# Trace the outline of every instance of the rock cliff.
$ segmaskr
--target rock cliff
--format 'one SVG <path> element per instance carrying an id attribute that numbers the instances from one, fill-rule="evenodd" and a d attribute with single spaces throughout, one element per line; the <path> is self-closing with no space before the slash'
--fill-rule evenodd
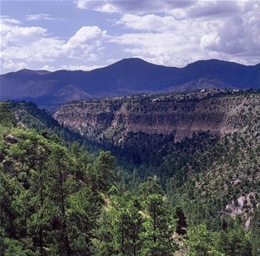
<path id="1" fill-rule="evenodd" d="M 90 138 L 97 141 L 110 141 L 117 145 L 122 144 L 129 133 L 134 133 L 143 132 L 147 134 L 161 134 L 165 135 L 175 133 L 174 141 L 177 142 L 182 140 L 187 137 L 191 137 L 194 133 L 203 132 L 208 132 L 221 136 L 239 129 L 245 129 L 253 120 L 250 119 L 250 112 L 252 109 L 259 108 L 260 98 L 259 94 L 251 94 L 247 96 L 240 92 L 224 93 L 220 97 L 220 93 L 206 93 L 198 92 L 197 94 L 175 95 L 177 94 L 149 95 L 109 98 L 95 100 L 76 102 L 64 105 L 54 114 L 55 119 L 65 126 L 77 131 Z"/>

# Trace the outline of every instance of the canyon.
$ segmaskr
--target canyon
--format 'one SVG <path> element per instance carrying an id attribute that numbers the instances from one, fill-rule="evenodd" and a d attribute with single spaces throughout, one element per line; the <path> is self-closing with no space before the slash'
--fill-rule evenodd
<path id="1" fill-rule="evenodd" d="M 159 134 L 163 135 L 174 134 L 174 142 L 179 142 L 186 138 L 190 138 L 194 133 L 207 132 L 222 137 L 226 134 L 245 129 L 256 120 L 250 118 L 250 111 L 259 111 L 260 99 L 259 94 L 254 94 L 247 96 L 238 92 L 232 91 L 228 93 L 218 92 L 217 91 L 205 92 L 198 91 L 197 93 L 184 94 L 172 94 L 152 95 L 144 94 L 140 96 L 134 96 L 107 98 L 69 103 L 64 105 L 54 113 L 54 118 L 61 124 L 83 135 L 101 143 L 104 139 L 116 145 L 123 145 L 126 138 L 130 133 L 135 133 L 142 132 L 148 134 Z"/>

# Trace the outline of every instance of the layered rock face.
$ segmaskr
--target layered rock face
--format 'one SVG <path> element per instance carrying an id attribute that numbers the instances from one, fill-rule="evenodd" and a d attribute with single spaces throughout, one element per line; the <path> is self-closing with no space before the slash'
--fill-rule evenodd
<path id="1" fill-rule="evenodd" d="M 192 134 L 205 131 L 221 136 L 246 126 L 252 121 L 249 114 L 252 109 L 259 108 L 260 98 L 259 94 L 251 95 L 248 96 L 239 94 L 235 95 L 229 95 L 206 97 L 191 97 L 181 98 L 171 95 L 166 95 L 158 97 L 153 96 L 139 97 L 121 97 L 88 101 L 84 101 L 77 103 L 72 103 L 64 105 L 53 115 L 63 125 L 80 132 L 81 134 L 98 141 L 108 140 L 116 144 L 121 144 L 129 133 L 134 133 L 143 132 L 149 134 L 166 134 L 175 133 L 174 142 L 180 141 L 187 137 L 191 137 Z"/>

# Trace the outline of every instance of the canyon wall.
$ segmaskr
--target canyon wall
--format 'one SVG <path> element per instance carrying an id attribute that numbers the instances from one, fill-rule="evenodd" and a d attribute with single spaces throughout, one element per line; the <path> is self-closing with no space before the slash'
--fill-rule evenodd
<path id="1" fill-rule="evenodd" d="M 104 139 L 113 141 L 114 144 L 119 144 L 123 142 L 125 137 L 131 132 L 135 133 L 142 132 L 149 134 L 166 134 L 175 133 L 174 141 L 177 142 L 192 136 L 192 134 L 205 131 L 222 136 L 227 133 L 236 131 L 237 127 L 240 129 L 249 125 L 253 120 L 250 119 L 250 111 L 254 108 L 259 108 L 260 104 L 260 96 L 257 94 L 248 96 L 242 95 L 227 95 L 219 97 L 197 97 L 193 98 L 189 97 L 181 99 L 175 96 L 147 97 L 141 98 L 124 97 L 77 102 L 64 105 L 53 115 L 61 124 L 95 140 L 100 141 Z"/>

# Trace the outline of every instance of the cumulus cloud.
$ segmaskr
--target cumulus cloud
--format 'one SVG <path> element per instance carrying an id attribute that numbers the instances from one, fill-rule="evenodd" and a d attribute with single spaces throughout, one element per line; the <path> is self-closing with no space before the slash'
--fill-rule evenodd
<path id="1" fill-rule="evenodd" d="M 98 51 L 102 49 L 102 43 L 104 39 L 106 36 L 106 31 L 102 31 L 99 27 L 95 26 L 91 27 L 92 26 L 85 26 L 78 30 L 75 35 L 71 37 L 68 41 L 63 47 L 64 52 L 70 56 L 72 58 L 82 58 L 82 56 L 87 57 L 88 57 L 92 60 L 98 59 L 97 58 L 97 57 L 94 53 L 90 54 L 94 49 Z"/>
<path id="2" fill-rule="evenodd" d="M 260 38 L 259 34 L 260 30 L 260 21 L 256 18 L 260 13 L 260 5 L 250 2 L 238 7 L 240 8 L 239 12 L 236 12 L 232 15 L 228 16 L 217 23 L 217 21 L 214 23 L 216 24 L 209 33 L 204 35 L 201 39 L 201 46 L 206 49 L 213 51 L 219 52 L 232 55 L 237 55 L 242 56 L 251 55 L 260 56 Z M 252 5 L 251 8 L 248 8 L 248 5 Z M 247 9 L 251 11 L 247 11 Z"/>
<path id="3" fill-rule="evenodd" d="M 256 1 L 216 1 L 195 1 L 181 10 L 168 9 L 167 15 L 157 14 L 148 14 L 144 15 L 138 14 L 124 14 L 117 23 L 125 28 L 134 30 L 134 33 L 126 33 L 112 39 L 114 43 L 126 46 L 125 51 L 134 55 L 155 63 L 181 66 L 188 63 L 187 61 L 194 61 L 198 59 L 212 58 L 216 58 L 228 60 L 237 60 L 241 63 L 243 59 L 249 60 L 251 55 L 252 61 L 257 62 L 256 60 L 260 55 L 260 21 L 258 17 L 260 16 L 260 4 Z"/>
<path id="4" fill-rule="evenodd" d="M 6 70 L 10 70 L 15 71 L 23 69 L 27 69 L 28 67 L 28 65 L 24 62 L 20 61 L 22 62 L 13 61 L 12 59 L 4 59 L 1 63 L 2 68 Z"/>
<path id="5" fill-rule="evenodd" d="M 163 31 L 175 30 L 175 28 L 177 24 L 176 20 L 177 19 L 172 16 L 166 16 L 162 17 L 157 15 L 152 14 L 144 15 L 146 16 L 141 16 L 130 14 L 126 14 L 116 23 L 119 24 L 123 24 L 126 28 L 130 28 L 135 30 L 154 31 L 160 32 Z"/>
<path id="6" fill-rule="evenodd" d="M 219 1 L 199 1 L 191 7 L 192 8 L 187 9 L 187 16 L 190 18 L 200 18 L 217 17 L 221 17 L 231 15 L 239 11 L 239 7 L 237 2 L 235 1 L 221 1 L 217 0 Z"/>
<path id="7" fill-rule="evenodd" d="M 44 61 L 53 61 L 57 53 L 57 49 L 62 43 L 62 41 L 56 38 L 48 38 L 48 34 L 47 30 L 41 27 L 26 27 L 15 25 L 11 25 L 2 20 L 1 25 L 1 64 L 4 69 L 9 70 L 15 70 L 28 67 L 28 64 L 35 61 L 39 62 Z M 27 63 L 25 66 L 25 62 Z"/>
<path id="8" fill-rule="evenodd" d="M 5 70 L 17 70 L 23 68 L 29 68 L 32 66 L 43 67 L 39 64 L 44 62 L 46 67 L 53 67 L 49 69 L 54 69 L 54 65 L 50 65 L 46 63 L 58 63 L 61 61 L 71 62 L 73 58 L 82 61 L 86 60 L 91 61 L 95 61 L 99 59 L 99 53 L 102 49 L 102 45 L 103 41 L 106 37 L 106 31 L 102 31 L 96 26 L 85 26 L 81 28 L 71 37 L 66 41 L 57 37 L 50 36 L 47 29 L 40 27 L 33 27 L 23 26 L 16 22 L 11 24 L 3 19 L 1 19 L 1 50 L 0 54 L 1 60 L 1 67 Z"/>
<path id="9" fill-rule="evenodd" d="M 258 63 L 260 55 L 260 1 L 248 0 L 239 1 L 233 0 L 218 0 L 176 1 L 162 0 L 158 1 L 138 0 L 75 0 L 76 5 L 73 14 L 78 13 L 83 14 L 86 9 L 86 21 L 84 18 L 76 19 L 72 18 L 72 22 L 77 22 L 77 28 L 69 33 L 73 27 L 73 23 L 67 23 L 70 29 L 64 33 L 60 30 L 55 31 L 57 24 L 49 29 L 39 26 L 32 27 L 28 21 L 43 20 L 50 20 L 42 24 L 52 25 L 51 21 L 58 20 L 51 14 L 42 13 L 25 16 L 24 23 L 8 16 L 1 16 L 1 66 L 13 71 L 16 64 L 17 68 L 32 67 L 40 68 L 44 66 L 52 70 L 59 68 L 78 69 L 78 67 L 88 71 L 88 67 L 98 67 L 113 60 L 117 60 L 127 57 L 139 57 L 156 64 L 171 66 L 184 66 L 189 63 L 201 59 L 216 58 L 226 60 L 235 61 L 246 64 Z M 88 12 L 89 10 L 98 12 L 98 26 L 94 26 L 95 18 L 91 19 L 93 12 Z M 71 18 L 68 14 L 66 20 Z"/>
<path id="10" fill-rule="evenodd" d="M 183 66 L 188 63 L 194 58 L 198 57 L 197 54 L 197 49 L 196 45 L 200 42 L 193 42 L 199 39 L 195 38 L 183 38 L 177 34 L 166 32 L 161 33 L 137 33 L 125 34 L 115 38 L 111 39 L 116 43 L 121 45 L 125 45 L 125 51 L 133 56 L 141 58 L 153 63 L 169 66 Z M 194 52 L 193 56 L 188 54 Z M 182 41 L 185 40 L 185 43 Z"/>
<path id="11" fill-rule="evenodd" d="M 24 45 L 30 45 L 32 42 L 37 41 L 43 37 L 47 34 L 47 30 L 43 28 L 39 27 L 24 27 L 16 25 L 12 25 L 8 24 L 5 20 L 1 20 L 1 42 L 2 50 L 4 49 L 5 50 L 7 46 L 18 47 L 20 47 Z"/>

